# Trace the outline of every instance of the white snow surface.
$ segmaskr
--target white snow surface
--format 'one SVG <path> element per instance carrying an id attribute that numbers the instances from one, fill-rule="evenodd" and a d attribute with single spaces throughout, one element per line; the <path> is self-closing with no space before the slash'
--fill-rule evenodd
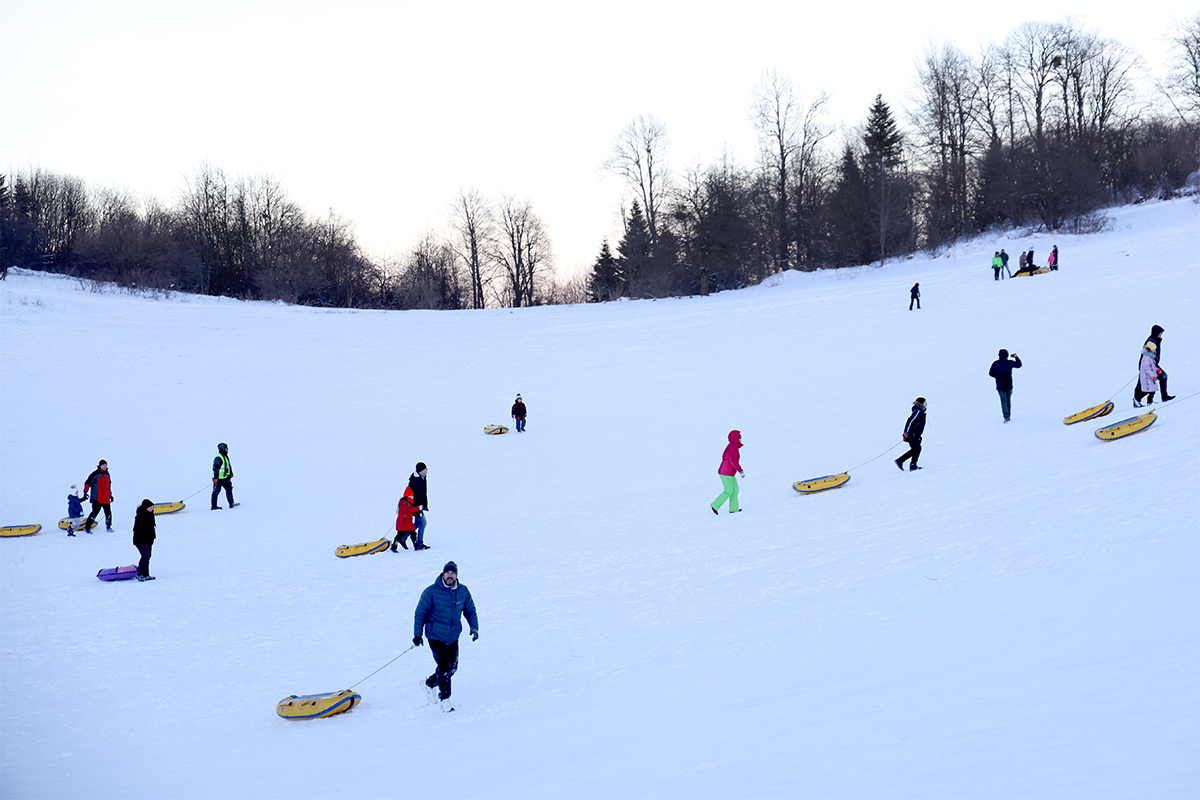
<path id="1" fill-rule="evenodd" d="M 1110 230 L 1088 237 L 1030 232 L 984 237 L 935 256 L 817 274 L 784 273 L 754 288 L 701 297 L 582 306 L 448 312 L 333 311 L 189 296 L 143 297 L 58 276 L 15 271 L 0 286 L 0 525 L 42 523 L 38 536 L 0 541 L 0 794 L 5 798 L 1197 798 L 1200 784 L 1200 204 L 1184 199 L 1113 210 Z M 452 715 L 429 706 L 418 684 L 434 667 L 428 647 L 410 650 L 415 602 L 451 558 L 479 608 L 480 640 L 462 639 Z M 1153 323 L 1166 328 L 1162 362 L 1177 398 L 1145 432 L 1102 443 L 1093 430 L 1128 417 L 1139 350 Z M 336 559 L 334 548 L 391 535 L 397 499 L 418 459 L 429 464 L 428 551 Z M 81 483 L 102 457 L 111 464 L 116 532 L 67 538 L 58 528 L 69 484 Z M 150 583 L 97 581 L 97 570 L 137 562 L 130 526 L 139 500 L 188 500 L 185 512 L 159 518 Z M 287 722 L 274 713 L 281 698 L 353 688 L 364 698 L 354 711 L 326 719 Z M 713 516 L 720 456 L 731 428 L 744 432 L 742 514 Z M 1057 243 L 1060 272 L 993 282 L 991 252 L 1034 246 L 1039 264 Z M 917 395 L 930 401 L 921 472 L 897 472 L 901 428 Z M 238 510 L 209 511 L 210 467 L 219 441 L 229 442 Z M 1012 423 L 1004 425 L 989 367 L 1001 347 L 1019 354 Z M 517 392 L 530 407 L 528 433 L 485 436 L 484 425 L 505 422 Z M 801 497 L 791 483 L 849 469 L 853 480 L 836 491 Z M 1065 427 L 1063 417 L 1113 397 L 1117 411 L 1101 420 Z M 908 288 L 920 280 L 924 308 L 908 311 Z"/>

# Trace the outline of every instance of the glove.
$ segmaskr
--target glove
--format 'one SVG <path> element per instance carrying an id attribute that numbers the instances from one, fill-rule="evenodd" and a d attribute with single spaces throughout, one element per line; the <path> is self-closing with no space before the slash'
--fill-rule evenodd
<path id="1" fill-rule="evenodd" d="M 213 482 L 214 485 L 218 483 L 218 479 L 214 477 Z"/>
<path id="2" fill-rule="evenodd" d="M 423 645 L 423 640 L 421 636 L 414 636 L 412 641 L 414 646 L 418 646 L 418 647 Z"/>
<path id="3" fill-rule="evenodd" d="M 906 434 L 902 434 L 902 440 L 907 441 L 908 439 L 908 434 L 904 433 Z"/>
<path id="4" fill-rule="evenodd" d="M 739 476 L 743 478 L 745 477 L 745 475 L 744 471 L 739 471 Z"/>
<path id="5" fill-rule="evenodd" d="M 476 641 L 478 638 L 478 629 L 471 629 L 470 634 L 472 641 Z"/>

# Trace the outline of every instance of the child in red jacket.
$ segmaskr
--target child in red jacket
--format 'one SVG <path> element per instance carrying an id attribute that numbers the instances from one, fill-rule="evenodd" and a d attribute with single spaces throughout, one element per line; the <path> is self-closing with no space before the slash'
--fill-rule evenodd
<path id="1" fill-rule="evenodd" d="M 423 547 L 418 548 L 416 544 L 415 524 L 414 516 L 420 513 L 420 507 L 414 504 L 406 492 L 400 499 L 398 505 L 398 513 L 396 521 L 396 529 L 397 533 L 391 548 L 391 552 L 398 552 L 397 545 L 407 550 L 406 538 L 412 535 L 415 549 L 428 549 Z"/>

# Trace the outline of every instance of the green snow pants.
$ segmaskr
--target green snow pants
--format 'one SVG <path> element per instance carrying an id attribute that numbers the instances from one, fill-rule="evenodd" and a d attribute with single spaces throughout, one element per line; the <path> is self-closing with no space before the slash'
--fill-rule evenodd
<path id="1" fill-rule="evenodd" d="M 719 475 L 723 485 L 724 491 L 713 501 L 711 505 L 714 510 L 718 510 L 725 502 L 728 498 L 729 504 L 729 512 L 734 513 L 740 510 L 738 499 L 738 494 L 739 490 L 737 481 L 735 476 Z"/>

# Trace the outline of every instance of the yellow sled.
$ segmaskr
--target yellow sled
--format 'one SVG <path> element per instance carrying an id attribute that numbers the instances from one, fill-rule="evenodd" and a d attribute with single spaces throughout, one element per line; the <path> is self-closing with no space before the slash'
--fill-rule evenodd
<path id="1" fill-rule="evenodd" d="M 1140 416 L 1127 419 L 1095 431 L 1095 436 L 1099 439 L 1106 441 L 1119 439 L 1143 431 L 1155 422 L 1157 416 L 1153 411 Z"/>
<path id="2" fill-rule="evenodd" d="M 340 558 L 346 558 L 382 552 L 388 549 L 392 541 L 386 537 L 376 541 L 352 545 L 347 545 L 339 546 L 335 551 L 335 555 Z"/>
<path id="3" fill-rule="evenodd" d="M 794 490 L 802 494 L 813 494 L 841 487 L 849 481 L 850 477 L 848 471 L 805 481 L 800 481 L 793 484 Z"/>
<path id="4" fill-rule="evenodd" d="M 60 520 L 57 526 L 63 530 L 69 530 L 74 520 L 76 530 L 83 530 L 86 528 L 96 528 L 100 523 L 94 519 L 88 526 L 86 518 L 80 518 L 73 520 L 73 518 L 67 517 Z"/>
<path id="5" fill-rule="evenodd" d="M 161 503 L 155 504 L 151 506 L 151 510 L 157 516 L 172 514 L 177 513 L 185 508 L 184 501 L 174 501 L 176 502 Z"/>
<path id="6" fill-rule="evenodd" d="M 1110 401 L 1100 405 L 1094 406 L 1077 413 L 1064 418 L 1062 422 L 1066 425 L 1070 425 L 1100 417 L 1105 416 L 1112 412 L 1114 408 L 1114 404 Z"/>
<path id="7" fill-rule="evenodd" d="M 486 435 L 498 435 L 507 433 L 509 429 L 502 425 L 488 425 L 483 428 Z"/>
<path id="8" fill-rule="evenodd" d="M 361 701 L 361 695 L 348 690 L 303 696 L 290 696 L 277 703 L 277 715 L 286 719 L 311 719 L 328 717 L 351 710 Z"/>
<path id="9" fill-rule="evenodd" d="M 33 524 L 29 525 L 13 526 L 0 527 L 0 537 L 5 538 L 17 538 L 35 535 L 40 531 L 42 526 L 39 524 Z"/>

